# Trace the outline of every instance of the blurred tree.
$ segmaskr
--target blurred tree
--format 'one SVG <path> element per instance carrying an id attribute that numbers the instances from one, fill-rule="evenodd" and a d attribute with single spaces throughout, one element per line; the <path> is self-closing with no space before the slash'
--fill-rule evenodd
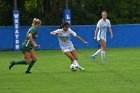
<path id="1" fill-rule="evenodd" d="M 101 17 L 101 11 L 106 10 L 108 13 L 108 17 L 111 21 L 112 24 L 127 24 L 132 23 L 130 24 L 136 23 L 140 23 L 140 17 L 139 19 L 140 13 L 140 1 L 138 0 L 68 0 L 69 5 L 69 9 L 71 9 L 72 20 L 72 24 L 75 25 L 90 25 L 94 24 L 94 26 Z M 35 17 L 39 18 L 42 20 L 42 24 L 45 25 L 58 25 L 62 22 L 63 16 L 63 12 L 65 8 L 65 0 L 17 0 L 18 2 L 18 8 L 20 12 L 20 19 L 21 25 L 31 25 L 32 19 Z M 13 5 L 13 0 L 0 0 L 0 25 L 12 25 L 13 15 L 12 17 Z"/>
<path id="2" fill-rule="evenodd" d="M 13 1 L 9 0 L 11 1 L 7 0 L 0 0 L 0 24 L 1 26 L 8 25 L 12 25 L 12 17 L 11 19 L 12 13 Z"/>

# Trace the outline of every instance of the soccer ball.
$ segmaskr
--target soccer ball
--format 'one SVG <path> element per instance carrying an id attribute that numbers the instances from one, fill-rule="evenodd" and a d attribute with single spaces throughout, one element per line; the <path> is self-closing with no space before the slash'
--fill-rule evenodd
<path id="1" fill-rule="evenodd" d="M 79 69 L 78 65 L 74 64 L 72 64 L 71 63 L 70 68 L 72 71 L 77 71 Z"/>

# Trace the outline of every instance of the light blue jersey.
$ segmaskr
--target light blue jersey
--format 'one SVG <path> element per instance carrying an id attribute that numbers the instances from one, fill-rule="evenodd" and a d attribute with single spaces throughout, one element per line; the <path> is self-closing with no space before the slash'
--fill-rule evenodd
<path id="1" fill-rule="evenodd" d="M 100 19 L 97 24 L 97 26 L 99 29 L 97 36 L 97 40 L 99 41 L 101 39 L 106 41 L 106 35 L 108 28 L 112 27 L 111 26 L 110 22 L 107 18 L 106 20 Z"/>
<path id="2" fill-rule="evenodd" d="M 63 29 L 58 29 L 52 32 L 58 33 L 57 37 L 58 37 L 60 47 L 64 53 L 65 52 L 75 50 L 75 48 L 74 48 L 72 43 L 70 39 L 71 39 L 71 35 L 76 37 L 76 33 L 69 28 L 68 31 L 64 31 Z"/>

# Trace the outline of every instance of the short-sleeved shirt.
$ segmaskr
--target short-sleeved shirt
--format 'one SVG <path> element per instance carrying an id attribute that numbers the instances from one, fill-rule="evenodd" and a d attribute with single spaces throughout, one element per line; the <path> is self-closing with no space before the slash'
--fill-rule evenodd
<path id="1" fill-rule="evenodd" d="M 97 26 L 99 29 L 97 36 L 97 40 L 98 40 L 102 39 L 106 41 L 106 35 L 108 28 L 112 27 L 111 26 L 110 22 L 107 18 L 105 21 L 102 19 L 100 19 L 97 24 Z"/>
<path id="2" fill-rule="evenodd" d="M 29 37 L 28 37 L 31 32 L 33 40 L 35 40 L 38 35 L 37 30 L 39 28 L 31 27 L 28 31 L 26 37 L 26 38 L 23 43 L 22 45 L 28 47 L 33 48 L 33 46 L 30 40 L 29 41 Z"/>
<path id="3" fill-rule="evenodd" d="M 64 31 L 63 29 L 58 29 L 52 32 L 57 32 L 59 34 L 57 35 L 60 47 L 63 48 L 68 47 L 73 45 L 70 39 L 71 39 L 71 35 L 76 37 L 76 33 L 69 28 L 68 31 Z"/>

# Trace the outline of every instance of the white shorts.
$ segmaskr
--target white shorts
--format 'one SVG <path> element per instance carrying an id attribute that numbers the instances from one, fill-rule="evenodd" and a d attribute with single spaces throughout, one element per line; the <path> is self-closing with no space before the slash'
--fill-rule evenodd
<path id="1" fill-rule="evenodd" d="M 97 41 L 104 40 L 106 41 L 106 36 L 102 36 L 102 35 L 99 37 L 97 37 Z"/>
<path id="2" fill-rule="evenodd" d="M 62 50 L 63 53 L 70 52 L 76 49 L 74 47 L 72 44 L 71 46 L 63 47 L 60 46 Z"/>
<path id="3" fill-rule="evenodd" d="M 97 41 L 104 40 L 106 41 L 106 33 L 104 33 L 99 30 L 98 34 L 97 35 Z"/>

